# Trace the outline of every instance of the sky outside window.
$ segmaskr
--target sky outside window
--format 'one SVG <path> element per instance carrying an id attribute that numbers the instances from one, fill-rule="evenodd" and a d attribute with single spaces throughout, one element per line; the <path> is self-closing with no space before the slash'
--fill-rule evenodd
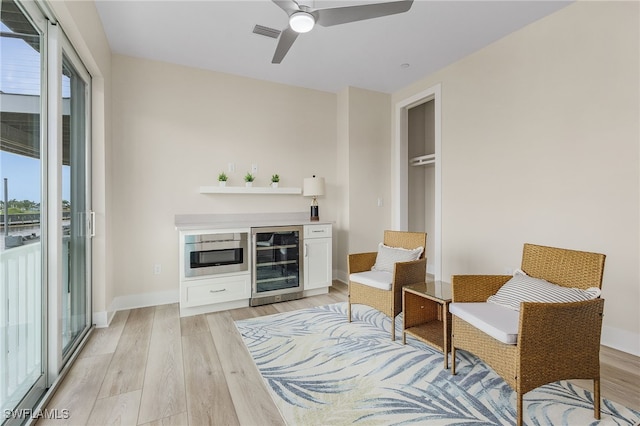
<path id="1" fill-rule="evenodd" d="M 4 34 L 0 39 L 0 91 L 3 95 L 18 95 L 28 97 L 40 97 L 41 88 L 40 53 L 27 43 L 24 39 L 4 35 L 15 33 L 4 24 L 0 22 L 0 31 Z M 0 178 L 9 178 L 9 199 L 28 200 L 41 203 L 40 184 L 41 160 L 22 155 L 1 151 L 0 156 Z M 62 166 L 63 188 L 63 199 L 69 200 L 70 166 Z M 70 79 L 63 75 L 62 84 L 62 94 L 67 103 L 70 96 Z M 0 112 L 14 112 L 10 102 L 0 102 Z M 0 199 L 4 199 L 4 186 L 3 183 L 0 187 Z"/>

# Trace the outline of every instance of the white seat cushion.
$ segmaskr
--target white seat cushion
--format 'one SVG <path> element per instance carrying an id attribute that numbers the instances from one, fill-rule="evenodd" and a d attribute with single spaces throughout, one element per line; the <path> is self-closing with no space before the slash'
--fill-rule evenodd
<path id="1" fill-rule="evenodd" d="M 349 280 L 357 283 L 380 289 L 390 291 L 393 277 L 392 273 L 384 271 L 364 271 L 366 272 L 353 273 L 349 275 Z"/>
<path id="2" fill-rule="evenodd" d="M 449 308 L 450 313 L 456 316 L 477 328 L 492 337 L 504 343 L 515 345 L 517 340 L 519 325 L 519 312 L 493 303 L 482 302 L 480 303 L 450 303 Z"/>

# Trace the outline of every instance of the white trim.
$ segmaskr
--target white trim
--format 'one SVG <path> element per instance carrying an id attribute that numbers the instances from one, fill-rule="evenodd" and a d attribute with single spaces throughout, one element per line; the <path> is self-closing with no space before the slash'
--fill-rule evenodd
<path id="1" fill-rule="evenodd" d="M 395 135 L 392 144 L 392 157 L 393 161 L 392 186 L 392 228 L 400 230 L 408 228 L 408 196 L 407 192 L 408 182 L 408 174 L 406 162 L 408 162 L 407 139 L 408 129 L 407 120 L 408 114 L 406 105 L 402 103 L 397 103 L 395 117 Z"/>
<path id="2" fill-rule="evenodd" d="M 223 311 L 245 307 L 249 307 L 249 299 L 242 299 L 240 300 L 213 304 L 194 307 L 180 307 L 180 317 L 190 316 L 215 312 Z"/>
<path id="3" fill-rule="evenodd" d="M 308 290 L 304 290 L 303 293 L 303 298 L 319 295 L 325 294 L 329 293 L 329 288 L 332 286 L 327 286 L 329 287 L 323 287 L 315 289 Z"/>
<path id="4" fill-rule="evenodd" d="M 166 291 L 115 297 L 111 305 L 111 309 L 106 312 L 94 312 L 93 318 L 96 328 L 108 327 L 116 311 L 175 303 L 179 303 L 179 290 Z M 640 334 L 633 333 L 625 330 L 603 326 L 602 339 L 602 345 L 610 347 L 640 357 Z M 238 301 L 198 307 L 181 309 L 181 316 L 188 316 L 225 310 L 249 306 L 248 298 Z M 343 283 L 347 284 L 349 280 L 345 271 L 335 271 L 334 275 L 335 279 Z M 325 294 L 329 288 L 317 289 L 318 294 Z M 310 290 L 306 296 L 314 295 L 317 290 Z"/>
<path id="5" fill-rule="evenodd" d="M 76 168 L 76 176 L 84 166 L 84 176 L 77 176 L 77 180 L 82 181 L 84 188 L 76 193 L 73 182 L 69 182 L 71 193 L 71 203 L 77 205 L 74 209 L 77 214 L 74 219 L 78 223 L 74 225 L 78 237 L 83 236 L 86 244 L 82 260 L 79 254 L 71 256 L 76 260 L 84 263 L 84 282 L 75 284 L 84 287 L 85 293 L 84 307 L 80 309 L 86 313 L 84 318 L 73 314 L 74 305 L 83 303 L 79 301 L 71 303 L 71 318 L 74 328 L 79 321 L 84 321 L 84 326 L 81 332 L 88 330 L 93 324 L 92 313 L 92 247 L 89 224 L 89 217 L 91 209 L 91 150 L 92 140 L 91 89 L 92 81 L 89 73 L 60 25 L 55 25 L 58 29 L 58 41 L 61 50 L 58 62 L 58 72 L 60 81 L 65 62 L 72 67 L 72 71 L 82 84 L 83 92 L 78 91 L 75 98 L 83 98 L 84 104 L 78 104 L 72 111 L 72 102 L 68 100 L 68 106 L 65 110 L 65 102 L 60 91 L 60 115 L 67 113 L 71 116 L 79 111 L 83 114 L 84 125 L 83 138 L 77 142 L 84 145 L 82 160 L 84 164 Z M 67 362 L 73 349 L 79 342 L 70 341 L 71 346 L 66 348 L 66 355 L 63 347 L 63 363 Z M 82 210 L 78 209 L 76 197 L 81 194 L 84 199 L 84 205 L 80 206 Z M 69 286 L 72 282 L 72 277 L 68 276 Z M 80 106 L 84 107 L 80 111 L 74 110 Z M 65 312 L 60 315 L 65 322 Z M 80 292 L 80 288 L 70 290 Z M 63 164 L 59 163 L 58 167 L 63 168 Z M 71 129 L 73 140 L 73 132 L 77 129 Z M 74 82 L 71 76 L 69 81 Z M 63 151 L 62 144 L 59 149 Z M 62 191 L 59 198 L 62 199 Z M 71 152 L 75 151 L 70 148 Z"/>
<path id="6" fill-rule="evenodd" d="M 434 115 L 435 151 L 436 155 L 435 162 L 435 204 L 434 219 L 436 232 L 434 237 L 435 241 L 434 246 L 435 250 L 434 259 L 435 257 L 433 274 L 436 280 L 442 280 L 442 136 L 441 132 L 442 128 L 442 116 L 441 85 L 434 86 Z"/>
<path id="7" fill-rule="evenodd" d="M 640 334 L 617 328 L 607 326 L 603 326 L 602 329 L 601 344 L 636 356 L 640 356 Z"/>
<path id="8" fill-rule="evenodd" d="M 47 118 L 47 148 L 46 155 L 47 183 L 46 201 L 47 205 L 47 227 L 46 231 L 47 257 L 47 350 L 47 384 L 52 385 L 58 376 L 63 364 L 62 343 L 62 283 L 63 279 L 62 268 L 63 263 L 62 244 L 62 208 L 60 203 L 62 190 L 61 166 L 62 162 L 62 145 L 61 82 L 58 71 L 62 69 L 60 62 L 61 56 L 60 30 L 57 25 L 49 23 L 47 29 L 46 44 Z"/>
<path id="9" fill-rule="evenodd" d="M 112 302 L 109 311 L 112 312 L 128 309 L 132 309 L 166 304 L 179 303 L 180 297 L 180 293 L 179 288 L 175 290 L 171 290 L 122 296 L 115 297 Z"/>
<path id="10" fill-rule="evenodd" d="M 408 169 L 409 165 L 408 152 L 408 109 L 433 99 L 434 103 L 435 172 L 435 201 L 434 222 L 435 232 L 433 273 L 436 280 L 441 280 L 442 266 L 442 140 L 441 84 L 436 85 L 396 103 L 395 110 L 395 133 L 392 145 L 392 157 L 394 164 L 392 176 L 392 229 L 403 230 L 408 229 Z"/>
<path id="11" fill-rule="evenodd" d="M 115 315 L 115 311 L 102 311 L 100 312 L 93 312 L 93 323 L 96 328 L 104 328 L 109 326 L 112 320 Z"/>
<path id="12" fill-rule="evenodd" d="M 345 271 L 337 269 L 333 271 L 333 279 L 340 281 L 346 284 L 348 283 L 348 273 Z"/>

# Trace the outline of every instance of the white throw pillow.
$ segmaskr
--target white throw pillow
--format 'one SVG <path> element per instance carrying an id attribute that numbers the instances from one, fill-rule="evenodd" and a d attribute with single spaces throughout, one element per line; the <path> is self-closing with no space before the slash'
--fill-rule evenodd
<path id="1" fill-rule="evenodd" d="M 544 280 L 528 276 L 524 272 L 517 270 L 512 278 L 500 288 L 496 294 L 489 297 L 486 302 L 494 303 L 514 310 L 519 311 L 521 302 L 561 303 L 582 301 L 594 299 L 600 296 L 601 292 L 598 287 L 592 287 L 585 290 L 577 288 L 573 288 L 556 285 Z"/>
<path id="2" fill-rule="evenodd" d="M 383 243 L 379 243 L 376 261 L 371 270 L 376 271 L 380 271 L 393 272 L 395 263 L 400 262 L 404 262 L 416 260 L 420 257 L 424 249 L 422 246 L 415 249 L 409 249 L 385 246 Z"/>

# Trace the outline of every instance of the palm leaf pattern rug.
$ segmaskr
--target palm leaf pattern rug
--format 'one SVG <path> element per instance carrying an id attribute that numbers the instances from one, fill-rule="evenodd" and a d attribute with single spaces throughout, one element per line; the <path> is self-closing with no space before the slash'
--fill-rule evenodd
<path id="1" fill-rule="evenodd" d="M 443 369 L 443 354 L 416 339 L 407 337 L 407 344 L 403 345 L 400 336 L 394 343 L 390 339 L 390 320 L 378 311 L 362 305 L 353 305 L 352 323 L 347 323 L 345 302 L 313 308 L 237 321 L 236 326 L 288 425 L 341 425 L 345 424 L 382 425 L 422 424 L 435 425 L 506 425 L 515 423 L 515 393 L 495 372 L 476 357 L 464 351 L 457 351 L 457 374 L 453 377 L 449 370 Z M 640 413 L 608 400 L 602 401 L 602 421 L 593 419 L 593 393 L 563 381 L 546 385 L 524 395 L 524 420 L 527 425 L 634 425 L 640 423 Z M 397 335 L 401 336 L 402 316 L 396 319 Z"/>

